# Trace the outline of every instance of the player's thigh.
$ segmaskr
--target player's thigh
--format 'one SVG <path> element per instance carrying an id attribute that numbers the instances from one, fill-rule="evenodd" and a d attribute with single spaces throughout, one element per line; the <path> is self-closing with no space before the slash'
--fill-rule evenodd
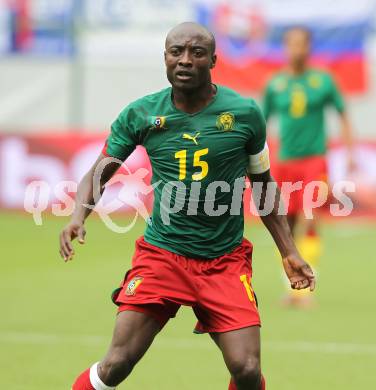
<path id="1" fill-rule="evenodd" d="M 260 318 L 257 307 L 256 297 L 252 285 L 252 244 L 244 238 L 241 245 L 237 246 L 233 251 L 207 263 L 207 268 L 199 277 L 199 297 L 197 305 L 192 307 L 198 320 L 195 331 L 199 333 L 223 333 L 256 325 L 260 325 Z"/>
<path id="2" fill-rule="evenodd" d="M 304 172 L 304 178 L 305 184 L 314 181 L 320 181 L 327 185 L 328 181 L 328 171 L 326 157 L 324 156 L 312 156 L 312 157 L 305 159 L 304 165 L 301 167 Z"/>
<path id="3" fill-rule="evenodd" d="M 275 171 L 275 177 L 277 182 L 281 189 L 282 197 L 285 206 L 288 212 L 288 215 L 298 215 L 302 211 L 303 203 L 303 188 L 302 188 L 304 180 L 304 169 L 302 166 L 304 160 L 294 160 L 279 162 Z"/>
<path id="4" fill-rule="evenodd" d="M 141 358 L 150 346 L 161 328 L 160 324 L 156 319 L 149 315 L 141 312 L 131 311 L 120 311 L 117 316 L 111 344 L 108 352 L 104 360 L 109 359 L 124 360 L 128 360 L 130 364 L 136 364 Z"/>
<path id="5" fill-rule="evenodd" d="M 260 364 L 260 326 L 251 326 L 248 327 L 232 331 L 220 333 L 211 333 L 210 335 L 222 352 L 226 365 L 231 373 L 247 364 L 251 361 L 256 366 Z"/>

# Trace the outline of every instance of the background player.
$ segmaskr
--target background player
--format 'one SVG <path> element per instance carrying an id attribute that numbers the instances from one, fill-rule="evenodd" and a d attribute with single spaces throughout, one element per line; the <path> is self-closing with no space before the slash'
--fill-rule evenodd
<path id="1" fill-rule="evenodd" d="M 167 321 L 174 316 L 182 304 L 192 306 L 199 321 L 199 331 L 209 332 L 221 351 L 233 379 L 231 387 L 240 390 L 257 390 L 266 388 L 260 373 L 260 321 L 251 284 L 251 263 L 252 245 L 243 238 L 244 221 L 242 211 L 218 213 L 217 207 L 200 196 L 215 189 L 215 205 L 232 205 L 232 191 L 237 183 L 242 182 L 247 171 L 251 180 L 264 182 L 263 197 L 265 201 L 267 184 L 273 181 L 269 170 L 264 118 L 253 100 L 243 98 L 233 91 L 211 83 L 211 71 L 216 61 L 214 37 L 202 26 L 192 23 L 184 23 L 171 30 L 166 39 L 165 61 L 168 79 L 173 87 L 140 99 L 126 107 L 112 126 L 110 135 L 103 152 L 79 185 L 75 211 L 70 222 L 60 235 L 60 253 L 66 261 L 73 257 L 72 239 L 77 238 L 83 244 L 85 232 L 84 222 L 90 211 L 82 205 L 93 204 L 93 178 L 100 166 L 105 167 L 101 176 L 102 193 L 105 184 L 138 144 L 143 144 L 149 155 L 153 171 L 152 183 L 161 180 L 162 185 L 155 187 L 152 220 L 146 229 L 145 236 L 138 239 L 131 269 L 126 275 L 122 286 L 113 296 L 119 307 L 112 343 L 105 358 L 80 375 L 73 386 L 73 390 L 99 390 L 112 389 L 127 377 Z M 275 240 L 283 259 L 283 265 L 293 288 L 314 288 L 315 280 L 309 265 L 301 258 L 295 247 L 286 218 L 278 214 L 278 198 L 275 202 L 272 213 L 263 217 L 263 221 Z M 191 191 L 198 190 L 196 212 L 183 191 L 184 186 Z M 171 204 L 182 204 L 180 209 L 165 216 Z M 166 188 L 170 188 L 170 196 L 165 203 Z M 172 182 L 179 189 L 175 192 L 169 187 Z M 107 155 L 117 158 L 106 164 Z"/>
<path id="2" fill-rule="evenodd" d="M 279 184 L 283 182 L 303 182 L 303 189 L 292 192 L 288 208 L 288 219 L 292 232 L 296 234 L 296 225 L 303 210 L 303 192 L 306 185 L 312 181 L 327 181 L 326 153 L 327 145 L 325 130 L 324 111 L 327 106 L 332 105 L 338 112 L 343 140 L 347 148 L 347 166 L 350 171 L 354 167 L 352 150 L 353 144 L 351 127 L 346 113 L 343 99 L 332 78 L 328 73 L 309 67 L 309 60 L 311 44 L 311 36 L 309 31 L 302 27 L 293 27 L 286 32 L 284 36 L 285 51 L 287 58 L 287 68 L 274 76 L 268 84 L 264 94 L 263 109 L 266 120 L 273 114 L 277 114 L 279 118 L 279 136 L 280 140 L 279 161 L 274 173 Z M 321 252 L 321 245 L 317 231 L 315 220 L 306 218 L 302 236 L 296 242 L 302 255 L 315 269 Z M 307 294 L 303 291 L 293 291 L 289 289 L 286 304 L 307 306 L 311 304 L 312 296 Z"/>

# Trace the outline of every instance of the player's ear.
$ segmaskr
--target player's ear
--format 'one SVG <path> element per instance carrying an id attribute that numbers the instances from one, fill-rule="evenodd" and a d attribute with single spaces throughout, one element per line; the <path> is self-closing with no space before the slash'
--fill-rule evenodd
<path id="1" fill-rule="evenodd" d="M 166 63 L 166 51 L 164 51 L 164 59 Z"/>
<path id="2" fill-rule="evenodd" d="M 211 58 L 211 63 L 210 68 L 213 69 L 215 67 L 217 59 L 217 55 L 215 54 L 213 54 Z"/>

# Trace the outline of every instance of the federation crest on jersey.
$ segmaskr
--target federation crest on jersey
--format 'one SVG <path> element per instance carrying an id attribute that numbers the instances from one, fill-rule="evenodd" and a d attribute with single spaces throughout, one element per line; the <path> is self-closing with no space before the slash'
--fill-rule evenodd
<path id="1" fill-rule="evenodd" d="M 136 294 L 136 290 L 141 283 L 142 283 L 143 279 L 142 277 L 136 276 L 130 281 L 126 289 L 125 294 L 128 296 L 133 296 Z"/>
<path id="2" fill-rule="evenodd" d="M 273 83 L 273 87 L 275 90 L 275 91 L 279 93 L 284 91 L 287 87 L 288 83 L 286 78 L 281 76 L 282 77 L 277 78 Z"/>
<path id="3" fill-rule="evenodd" d="M 166 117 L 164 116 L 155 116 L 157 117 L 152 117 L 152 124 L 155 129 L 165 129 L 166 121 Z"/>
<path id="4" fill-rule="evenodd" d="M 221 113 L 217 118 L 216 124 L 218 129 L 221 130 L 226 131 L 230 131 L 234 129 L 235 119 L 235 115 L 230 112 L 223 112 L 225 113 Z"/>
<path id="5" fill-rule="evenodd" d="M 322 81 L 321 77 L 317 74 L 311 74 L 308 79 L 308 83 L 312 88 L 316 89 L 320 87 L 322 83 Z"/>

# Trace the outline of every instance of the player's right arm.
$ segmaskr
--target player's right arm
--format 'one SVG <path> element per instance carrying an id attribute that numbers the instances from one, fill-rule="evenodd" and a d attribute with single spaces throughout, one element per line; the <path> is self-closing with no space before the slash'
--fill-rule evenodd
<path id="1" fill-rule="evenodd" d="M 85 233 L 84 223 L 93 208 L 99 200 L 104 190 L 106 184 L 115 173 L 122 163 L 133 151 L 138 143 L 137 140 L 136 129 L 140 128 L 139 120 L 134 109 L 129 104 L 122 112 L 112 125 L 110 134 L 106 142 L 104 149 L 96 161 L 80 182 L 77 190 L 75 209 L 70 222 L 63 230 L 60 235 L 60 254 L 65 261 L 71 260 L 74 254 L 72 242 L 77 237 L 79 243 L 84 244 Z M 90 204 L 90 207 L 85 206 Z"/>
<path id="2" fill-rule="evenodd" d="M 108 160 L 108 156 L 101 154 L 90 169 L 82 179 L 78 186 L 75 203 L 75 208 L 70 221 L 60 234 L 60 254 L 65 261 L 71 260 L 74 254 L 74 250 L 71 242 L 77 237 L 79 243 L 83 245 L 86 233 L 84 223 L 86 219 L 92 211 L 92 207 L 87 207 L 86 205 L 94 206 L 99 200 L 104 191 L 105 185 L 115 173 L 121 165 L 121 161 L 113 159 Z M 98 175 L 98 171 L 100 171 L 99 177 L 95 177 Z M 94 194 L 99 194 L 99 196 L 94 196 Z M 98 185 L 98 189 L 94 187 Z"/>
<path id="3" fill-rule="evenodd" d="M 265 119 L 267 122 L 269 118 L 273 113 L 274 109 L 273 102 L 273 98 L 272 81 L 269 81 L 269 82 L 265 88 L 262 99 L 262 111 Z"/>

